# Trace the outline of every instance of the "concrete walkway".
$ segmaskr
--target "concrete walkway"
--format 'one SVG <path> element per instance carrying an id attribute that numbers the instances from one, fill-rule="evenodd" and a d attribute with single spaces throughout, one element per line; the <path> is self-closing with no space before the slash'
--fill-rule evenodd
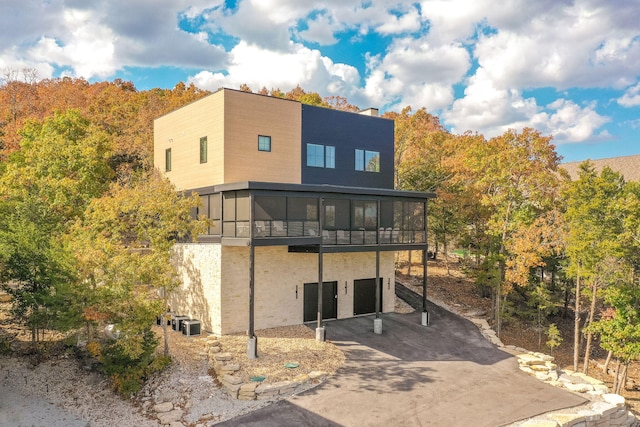
<path id="1" fill-rule="evenodd" d="M 547 385 L 521 372 L 514 357 L 487 342 L 472 323 L 430 303 L 427 307 L 431 315 L 431 327 L 420 326 L 421 313 L 383 315 L 383 335 L 373 334 L 373 317 L 369 316 L 335 321 L 327 323 L 327 338 L 344 350 L 347 360 L 345 366 L 333 377 L 316 388 L 241 417 L 219 424 L 223 426 L 488 426 L 502 426 L 549 411 L 576 406 L 586 402 L 584 398 L 570 392 Z"/>

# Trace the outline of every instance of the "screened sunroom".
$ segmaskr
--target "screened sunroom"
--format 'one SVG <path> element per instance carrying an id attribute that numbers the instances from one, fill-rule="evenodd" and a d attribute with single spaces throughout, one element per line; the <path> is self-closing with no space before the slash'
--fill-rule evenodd
<path id="1" fill-rule="evenodd" d="M 322 245 L 325 252 L 384 250 L 423 249 L 427 242 L 427 200 L 434 195 L 427 193 L 349 187 L 249 182 L 203 188 L 195 190 L 201 197 L 201 207 L 193 214 L 211 219 L 211 225 L 205 235 L 198 237 L 201 242 L 219 242 L 224 245 L 245 246 L 252 244 L 256 246 L 289 246 L 291 251 L 305 250 L 312 251 Z"/>

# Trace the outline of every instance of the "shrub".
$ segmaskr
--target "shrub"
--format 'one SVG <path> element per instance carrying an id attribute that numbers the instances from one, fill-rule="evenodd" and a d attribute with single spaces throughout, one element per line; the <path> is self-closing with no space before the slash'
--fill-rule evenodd
<path id="1" fill-rule="evenodd" d="M 100 364 L 99 369 L 106 374 L 111 377 L 114 390 L 124 397 L 132 396 L 140 390 L 146 379 L 150 377 L 153 373 L 163 370 L 170 364 L 170 358 L 163 356 L 157 356 L 155 352 L 158 342 L 150 328 L 144 331 L 141 340 L 142 351 L 138 357 L 131 357 L 117 341 L 104 345 L 100 352 Z"/>
<path id="2" fill-rule="evenodd" d="M 549 347 L 552 354 L 554 349 L 562 343 L 563 339 L 559 330 L 556 325 L 553 323 L 548 326 L 547 335 L 548 340 L 546 343 L 547 347 Z"/>

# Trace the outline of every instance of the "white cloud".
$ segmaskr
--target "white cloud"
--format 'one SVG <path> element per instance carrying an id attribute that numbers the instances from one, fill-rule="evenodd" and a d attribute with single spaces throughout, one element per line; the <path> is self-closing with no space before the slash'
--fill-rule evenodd
<path id="1" fill-rule="evenodd" d="M 431 110 L 438 110 L 450 105 L 453 100 L 453 85 L 462 79 L 470 65 L 470 59 L 467 50 L 457 42 L 449 45 L 432 45 L 427 37 L 419 39 L 415 39 L 407 37 L 394 42 L 383 57 L 370 58 L 369 65 L 371 72 L 367 79 L 365 93 L 373 105 L 383 105 L 400 102 L 406 105 L 411 105 L 415 107 L 424 106 Z"/>
<path id="2" fill-rule="evenodd" d="M 640 106 L 640 83 L 637 84 L 627 89 L 627 90 L 623 96 L 617 100 L 618 104 L 623 105 L 621 106 L 627 107 Z"/>
<path id="3" fill-rule="evenodd" d="M 39 62 L 51 62 L 62 66 L 72 64 L 76 75 L 88 77 L 98 76 L 103 78 L 111 75 L 117 70 L 118 65 L 114 58 L 114 49 L 115 36 L 111 30 L 100 23 L 91 12 L 70 9 L 63 12 L 63 20 L 68 36 L 64 44 L 50 37 L 42 37 L 35 46 L 28 51 L 30 57 Z"/>
<path id="4" fill-rule="evenodd" d="M 600 87 L 620 91 L 616 104 L 629 107 L 640 105 L 640 27 L 640 10 L 636 0 L 507 0 L 498 5 L 492 0 L 322 0 L 311 2 L 295 0 L 240 0 L 232 11 L 223 0 L 155 1 L 110 0 L 106 2 L 88 2 L 84 0 L 4 0 L 0 5 L 0 68 L 36 67 L 43 78 L 62 73 L 75 76 L 107 78 L 126 67 L 173 67 L 194 70 L 191 80 L 203 88 L 236 87 L 245 82 L 256 90 L 264 86 L 286 90 L 300 84 L 304 89 L 326 95 L 343 95 L 356 105 L 398 109 L 408 105 L 441 114 L 445 124 L 461 130 L 477 130 L 491 136 L 512 127 L 534 126 L 567 142 L 608 136 L 600 129 L 606 121 L 595 104 L 572 101 L 569 95 L 576 87 L 587 100 L 589 88 Z M 567 92 L 551 104 L 534 98 L 539 88 Z M 349 57 L 366 58 L 366 71 L 345 63 Z M 463 98 L 455 99 L 458 86 L 466 87 Z M 302 42 L 319 44 L 319 49 L 306 48 Z"/>
<path id="5" fill-rule="evenodd" d="M 470 130 L 477 131 L 488 137 L 500 135 L 509 129 L 535 128 L 545 134 L 553 135 L 556 142 L 561 143 L 580 142 L 595 138 L 599 128 L 610 120 L 597 112 L 593 103 L 581 106 L 570 100 L 561 98 L 541 107 L 533 97 L 524 98 L 519 90 L 497 88 L 481 68 L 471 79 L 465 93 L 465 97 L 454 102 L 451 108 L 442 115 L 446 122 L 454 127 L 454 132 L 460 133 Z"/>
<path id="6" fill-rule="evenodd" d="M 322 95 L 336 95 L 349 96 L 359 84 L 359 74 L 355 68 L 344 64 L 335 64 L 329 59 L 322 56 L 318 50 L 309 49 L 299 44 L 290 42 L 288 52 L 277 52 L 240 42 L 230 53 L 228 73 L 215 73 L 207 71 L 203 71 L 191 77 L 189 81 L 202 88 L 212 90 L 216 90 L 221 87 L 238 87 L 242 84 L 246 84 L 256 92 L 264 86 L 268 89 L 277 88 L 286 91 L 299 85 L 308 91 L 316 91 Z"/>
<path id="7" fill-rule="evenodd" d="M 417 8 L 413 4 L 411 6 L 405 9 L 388 11 L 385 20 L 376 27 L 376 31 L 382 34 L 399 34 L 411 32 L 417 32 L 421 29 L 422 23 L 420 14 Z"/>
<path id="8" fill-rule="evenodd" d="M 333 45 L 338 41 L 334 36 L 335 32 L 339 31 L 340 25 L 334 22 L 330 15 L 322 13 L 313 19 L 307 22 L 308 29 L 304 30 L 299 33 L 300 37 L 304 40 L 317 43 L 321 45 Z"/>
<path id="9" fill-rule="evenodd" d="M 107 78 L 125 66 L 151 67 L 165 65 L 181 67 L 220 67 L 224 66 L 224 49 L 211 45 L 199 34 L 190 34 L 178 29 L 177 22 L 181 6 L 172 0 L 158 0 L 154 2 L 132 2 L 128 0 L 116 0 L 101 3 L 54 0 L 44 2 L 37 0 L 20 1 L 10 0 L 0 5 L 0 26 L 5 30 L 0 33 L 0 56 L 7 67 L 26 66 L 41 70 L 41 77 L 51 77 L 55 66 L 73 76 L 89 78 L 95 77 Z M 205 0 L 194 0 L 193 4 L 212 3 Z"/>
<path id="10" fill-rule="evenodd" d="M 549 133 L 553 134 L 555 138 L 558 142 L 581 142 L 593 138 L 596 133 L 596 130 L 609 121 L 609 118 L 602 116 L 596 112 L 593 104 L 581 107 L 572 101 L 564 99 L 558 99 L 546 107 L 554 112 L 548 116 L 548 120 L 545 124 Z"/>

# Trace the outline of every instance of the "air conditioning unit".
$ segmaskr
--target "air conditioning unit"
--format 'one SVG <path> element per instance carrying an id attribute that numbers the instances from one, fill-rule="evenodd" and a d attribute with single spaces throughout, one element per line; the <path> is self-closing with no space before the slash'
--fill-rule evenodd
<path id="1" fill-rule="evenodd" d="M 166 313 L 164 314 L 156 317 L 156 325 L 161 326 L 162 326 L 162 324 L 163 318 L 166 323 L 167 326 L 172 326 L 172 320 L 171 322 L 172 317 L 171 313 Z"/>
<path id="2" fill-rule="evenodd" d="M 182 322 L 182 331 L 183 335 L 190 336 L 195 336 L 201 334 L 201 321 L 194 319 L 190 319 Z"/>
<path id="3" fill-rule="evenodd" d="M 172 329 L 177 332 L 181 332 L 182 330 L 182 324 L 185 320 L 189 320 L 189 316 L 174 316 L 171 321 Z"/>

